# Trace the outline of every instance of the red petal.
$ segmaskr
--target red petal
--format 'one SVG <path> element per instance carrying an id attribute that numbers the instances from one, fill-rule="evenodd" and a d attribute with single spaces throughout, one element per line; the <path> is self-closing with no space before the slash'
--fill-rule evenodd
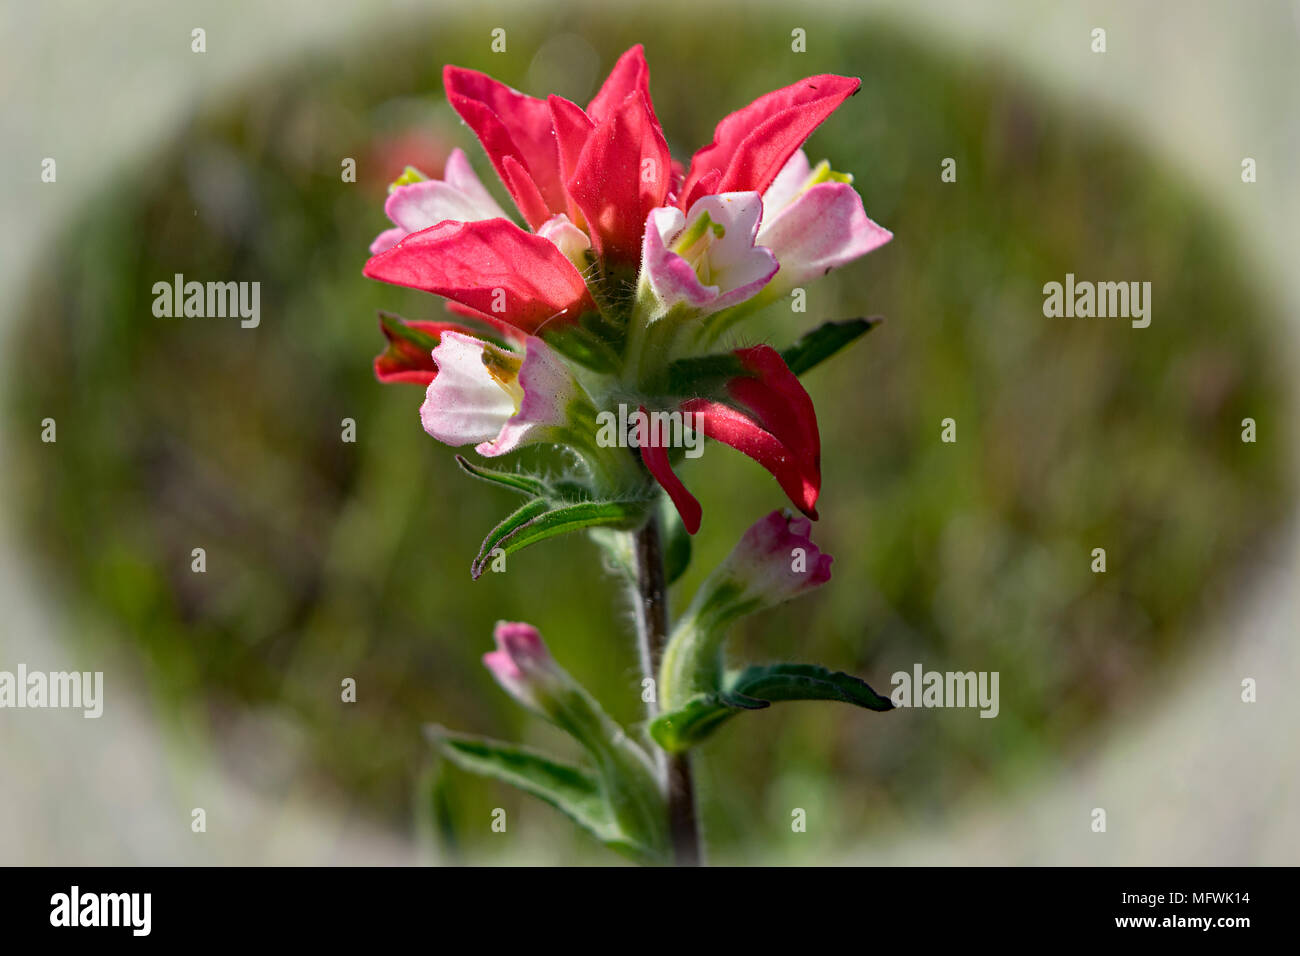
<path id="1" fill-rule="evenodd" d="M 579 106 L 561 97 L 551 96 L 548 101 L 550 105 L 558 150 L 561 175 L 563 182 L 567 183 L 575 171 L 582 151 L 594 127 L 592 120 Z M 571 221 L 580 228 L 585 227 L 585 219 L 575 203 L 570 198 L 567 212 Z"/>
<path id="2" fill-rule="evenodd" d="M 765 344 L 735 351 L 742 364 L 756 376 L 737 378 L 728 383 L 728 392 L 738 403 L 748 409 L 762 426 L 798 457 L 806 474 L 816 476 L 816 487 L 820 485 L 820 441 L 815 409 L 810 396 L 776 350 Z"/>
<path id="3" fill-rule="evenodd" d="M 535 230 L 551 218 L 552 213 L 526 168 L 513 156 L 508 155 L 503 157 L 498 168 L 498 172 L 517 205 L 526 222 Z"/>
<path id="4" fill-rule="evenodd" d="M 811 518 L 817 518 L 815 506 L 819 491 L 820 475 L 808 473 L 797 455 L 772 434 L 764 429 L 743 412 L 721 403 L 703 399 L 691 399 L 682 404 L 681 409 L 699 415 L 702 429 L 707 436 L 727 444 L 755 460 L 773 475 L 792 502 Z"/>
<path id="5" fill-rule="evenodd" d="M 489 332 L 497 334 L 511 342 L 522 345 L 525 341 L 527 335 L 518 328 L 491 315 L 484 313 L 455 301 L 447 300 L 445 304 L 446 310 L 453 314 L 484 324 Z M 482 333 L 470 328 L 464 330 L 468 334 L 481 337 Z"/>
<path id="6" fill-rule="evenodd" d="M 590 133 L 568 184 L 569 193 L 585 216 L 596 253 L 620 265 L 639 262 L 642 234 L 649 211 L 663 204 L 671 179 L 670 155 L 662 133 L 644 96 L 635 90 Z"/>
<path id="7" fill-rule="evenodd" d="M 432 349 L 424 350 L 409 340 L 393 335 L 381 320 L 380 327 L 388 343 L 386 349 L 374 359 L 374 368 L 377 379 L 384 383 L 409 383 L 427 386 L 436 376 L 437 367 L 432 358 Z M 407 327 L 437 338 L 445 331 L 472 332 L 454 323 L 409 320 L 404 322 Z"/>
<path id="8" fill-rule="evenodd" d="M 634 90 L 642 93 L 653 115 L 653 108 L 649 90 L 649 71 L 642 44 L 637 44 L 625 52 L 616 63 L 602 86 L 590 103 L 585 113 L 598 124 L 617 108 Z"/>
<path id="9" fill-rule="evenodd" d="M 698 501 L 686 488 L 673 471 L 669 459 L 667 450 L 664 446 L 652 445 L 640 449 L 642 459 L 653 476 L 669 496 L 682 519 L 684 525 L 689 534 L 693 535 L 698 532 L 702 518 L 702 508 Z M 646 410 L 643 406 L 640 411 L 645 414 Z"/>
<path id="10" fill-rule="evenodd" d="M 685 210 L 702 195 L 734 191 L 764 191 L 786 162 L 818 125 L 861 85 L 859 79 L 826 74 L 810 77 L 792 85 L 764 95 L 723 119 L 716 127 L 713 142 L 699 150 L 693 157 L 684 187 L 681 205 Z M 720 180 L 711 185 L 702 181 L 712 171 L 720 173 Z"/>
<path id="11" fill-rule="evenodd" d="M 501 178 L 528 222 L 535 228 L 550 217 L 537 211 L 539 206 L 553 214 L 565 211 L 566 204 L 548 103 L 542 100 L 527 96 L 481 73 L 448 65 L 444 70 L 444 83 L 449 103 L 476 134 Z"/>
<path id="12" fill-rule="evenodd" d="M 407 236 L 400 244 L 370 259 L 363 270 L 367 277 L 438 294 L 533 335 L 543 323 L 561 314 L 570 319 L 595 308 L 582 276 L 551 241 L 527 232 L 507 220 L 499 218 L 472 222 L 445 222 Z"/>

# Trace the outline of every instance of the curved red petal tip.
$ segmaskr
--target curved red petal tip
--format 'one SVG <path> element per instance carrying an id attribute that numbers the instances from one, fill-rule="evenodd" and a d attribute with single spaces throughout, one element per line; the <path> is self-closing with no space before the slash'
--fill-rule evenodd
<path id="1" fill-rule="evenodd" d="M 856 78 L 825 74 L 809 77 L 789 86 L 767 93 L 723 119 L 716 127 L 713 141 L 693 155 L 683 190 L 683 209 L 708 192 L 764 191 L 788 159 L 820 124 L 846 99 L 857 91 L 862 82 Z M 708 185 L 702 182 L 703 177 L 716 170 L 721 180 Z"/>
<path id="2" fill-rule="evenodd" d="M 650 102 L 649 83 L 649 70 L 642 44 L 635 44 L 619 57 L 601 88 L 589 103 L 586 112 L 597 124 L 615 109 L 632 91 L 637 90 L 644 94 L 648 103 Z"/>
<path id="3" fill-rule="evenodd" d="M 695 414 L 706 436 L 726 444 L 754 460 L 772 474 L 792 503 L 811 518 L 816 517 L 815 504 L 819 494 L 820 474 L 813 463 L 808 463 L 777 436 L 767 430 L 748 413 L 719 402 L 703 399 L 691 399 L 681 404 L 681 410 Z"/>
<path id="4" fill-rule="evenodd" d="M 666 448 L 652 444 L 640 449 L 642 459 L 653 476 L 668 495 L 676 508 L 688 533 L 692 535 L 698 533 L 702 520 L 702 506 L 674 473 L 670 464 Z"/>

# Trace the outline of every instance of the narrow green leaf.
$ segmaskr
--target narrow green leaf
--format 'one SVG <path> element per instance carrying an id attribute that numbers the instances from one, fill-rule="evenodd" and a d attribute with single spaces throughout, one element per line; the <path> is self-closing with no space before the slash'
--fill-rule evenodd
<path id="1" fill-rule="evenodd" d="M 856 677 L 815 665 L 789 664 L 752 666 L 731 677 L 727 684 L 728 692 L 771 702 L 793 700 L 838 700 L 879 712 L 893 709 L 892 702 L 874 691 L 868 684 Z"/>
<path id="2" fill-rule="evenodd" d="M 703 740 L 740 709 L 725 705 L 717 695 L 702 695 L 692 699 L 679 710 L 661 715 L 652 722 L 649 729 L 652 737 L 662 748 L 670 753 L 684 752 Z"/>
<path id="3" fill-rule="evenodd" d="M 477 478 L 506 487 L 536 497 L 545 497 L 549 491 L 545 482 L 531 476 L 492 470 L 472 463 L 463 456 L 458 454 L 454 457 L 458 465 L 467 473 Z"/>
<path id="4" fill-rule="evenodd" d="M 809 332 L 781 353 L 787 365 L 795 375 L 802 375 L 830 357 L 866 333 L 882 321 L 880 317 L 873 317 L 828 322 Z"/>
<path id="5" fill-rule="evenodd" d="M 439 338 L 407 324 L 406 320 L 396 314 L 381 310 L 377 313 L 382 327 L 394 337 L 408 342 L 426 354 L 440 344 Z"/>
<path id="6" fill-rule="evenodd" d="M 378 317 L 384 329 L 395 338 L 409 343 L 421 352 L 426 354 L 440 344 L 439 337 L 410 325 L 408 320 L 394 313 L 378 309 Z M 510 347 L 490 328 L 474 321 L 457 319 L 457 325 L 463 324 L 466 330 L 472 332 L 477 338 L 509 351 Z"/>
<path id="7" fill-rule="evenodd" d="M 691 535 L 687 532 L 678 512 L 666 495 L 659 495 L 657 506 L 661 532 L 665 579 L 667 585 L 673 584 L 688 569 L 692 556 L 692 546 Z"/>
<path id="8" fill-rule="evenodd" d="M 893 710 L 890 700 L 877 694 L 870 686 L 856 677 L 815 665 L 780 664 L 767 666 L 753 666 L 729 676 L 724 692 L 694 697 L 678 710 L 659 716 L 650 726 L 651 736 L 669 753 L 680 753 L 700 743 L 731 717 L 743 711 L 768 708 L 772 702 L 795 700 L 838 700 L 876 711 Z"/>
<path id="9" fill-rule="evenodd" d="M 536 498 L 527 502 L 500 522 L 485 538 L 471 566 L 472 577 L 476 579 L 480 576 L 493 551 L 499 546 L 499 542 L 525 523 L 546 512 L 549 506 L 543 498 Z"/>
<path id="10" fill-rule="evenodd" d="M 620 501 L 585 501 L 553 508 L 540 499 L 534 499 L 503 521 L 485 540 L 471 568 L 472 576 L 476 579 L 483 573 L 493 550 L 500 548 L 506 555 L 551 537 L 592 527 L 630 527 L 644 518 L 647 502 L 642 500 Z"/>
<path id="11" fill-rule="evenodd" d="M 417 805 L 416 826 L 421 843 L 437 854 L 440 864 L 461 864 L 460 814 L 456 801 L 456 791 L 449 779 L 448 762 L 431 760 L 421 772 L 417 781 Z"/>
<path id="12" fill-rule="evenodd" d="M 652 384 L 652 389 L 674 396 L 690 394 L 705 395 L 717 393 L 732 379 L 749 374 L 736 355 L 729 352 L 683 358 L 671 363 L 661 379 Z M 827 322 L 806 334 L 789 347 L 781 351 L 782 358 L 794 374 L 802 375 L 851 343 L 883 320 L 878 317 Z"/>
<path id="13" fill-rule="evenodd" d="M 425 728 L 427 737 L 449 761 L 462 769 L 507 783 L 552 805 L 605 844 L 639 860 L 649 856 L 646 850 L 624 834 L 613 819 L 597 777 L 587 770 L 557 761 L 535 750 L 476 736 L 454 733 L 441 727 L 432 726 Z"/>

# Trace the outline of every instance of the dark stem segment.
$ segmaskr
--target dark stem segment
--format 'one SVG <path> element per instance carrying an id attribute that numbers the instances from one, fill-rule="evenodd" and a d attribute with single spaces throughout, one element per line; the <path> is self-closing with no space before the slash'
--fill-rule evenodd
<path id="1" fill-rule="evenodd" d="M 635 533 L 638 646 L 643 673 L 657 681 L 661 659 L 668 636 L 667 599 L 660 528 L 657 515 L 652 514 L 643 527 Z M 701 864 L 701 852 L 689 755 L 667 755 L 659 753 L 666 772 L 670 830 L 676 865 L 692 866 Z M 658 713 L 657 702 L 648 703 L 648 718 L 653 719 Z"/>

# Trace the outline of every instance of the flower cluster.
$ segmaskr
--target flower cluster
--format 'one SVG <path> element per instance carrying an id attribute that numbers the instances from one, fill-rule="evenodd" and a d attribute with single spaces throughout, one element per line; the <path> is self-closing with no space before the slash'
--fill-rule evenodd
<path id="1" fill-rule="evenodd" d="M 814 518 L 820 486 L 819 437 L 813 403 L 780 353 L 766 345 L 740 349 L 701 363 L 721 336 L 753 310 L 889 241 L 891 234 L 867 218 L 850 176 L 810 162 L 800 146 L 812 131 L 858 88 L 859 80 L 831 75 L 814 76 L 761 97 L 718 123 L 714 138 L 683 166 L 671 158 L 651 101 L 647 63 L 640 45 L 626 52 L 586 109 L 561 97 L 531 98 L 475 71 L 448 66 L 443 74 L 449 102 L 477 136 L 527 227 L 512 222 L 475 174 L 462 150 L 452 151 L 440 181 L 411 169 L 393 185 L 384 209 L 394 224 L 373 242 L 366 276 L 442 295 L 461 322 L 384 322 L 390 346 L 375 362 L 380 380 L 418 383 L 428 387 L 421 418 L 428 433 L 450 445 L 474 444 L 482 457 L 500 456 L 530 442 L 562 443 L 580 454 L 594 473 L 636 478 L 624 469 L 610 469 L 588 434 L 591 416 L 577 413 L 619 401 L 650 409 L 691 412 L 707 436 L 744 452 L 772 473 L 795 506 Z M 670 496 L 692 534 L 701 524 L 700 505 L 674 473 L 672 449 L 657 445 L 640 450 L 646 470 Z"/>
<path id="2" fill-rule="evenodd" d="M 701 588 L 664 647 L 651 649 L 662 713 L 652 710 L 648 738 L 637 743 L 554 661 L 531 624 L 500 624 L 485 664 L 506 692 L 583 743 L 595 769 L 572 768 L 508 745 L 437 731 L 438 746 L 460 766 L 505 779 L 550 801 L 608 844 L 646 861 L 668 859 L 670 809 L 664 753 L 682 753 L 735 713 L 795 698 L 839 699 L 879 710 L 890 706 L 859 680 L 808 665 L 777 665 L 727 672 L 721 650 L 731 622 L 817 587 L 829 579 L 831 561 L 809 538 L 821 489 L 820 440 L 814 404 L 797 377 L 872 327 L 866 318 L 824 323 L 781 352 L 767 344 L 719 350 L 719 342 L 755 311 L 891 240 L 891 234 L 868 218 L 850 176 L 809 160 L 801 147 L 812 132 L 859 88 L 858 79 L 819 74 L 762 96 L 720 121 L 710 142 L 683 164 L 672 158 L 651 98 L 648 67 L 640 45 L 625 52 L 586 108 L 558 96 L 534 99 L 474 70 L 445 67 L 447 99 L 481 144 L 524 224 L 514 221 L 475 174 L 464 151 L 452 150 L 440 180 L 409 167 L 390 188 L 384 210 L 394 225 L 374 238 L 365 276 L 442 296 L 451 315 L 446 321 L 407 320 L 381 312 L 386 348 L 373 363 L 379 380 L 425 386 L 420 416 L 427 433 L 491 459 L 539 442 L 568 450 L 575 466 L 561 476 L 494 470 L 458 456 L 465 471 L 523 493 L 528 500 L 488 535 L 471 569 L 477 578 L 492 558 L 556 535 L 588 528 L 636 590 L 663 578 L 645 567 L 644 546 L 672 516 L 689 560 L 689 539 L 701 526 L 701 506 L 676 473 L 683 449 L 656 437 L 613 442 L 599 438 L 598 420 L 679 415 L 704 436 L 743 452 L 768 471 L 803 518 L 778 510 L 756 524 Z"/>

